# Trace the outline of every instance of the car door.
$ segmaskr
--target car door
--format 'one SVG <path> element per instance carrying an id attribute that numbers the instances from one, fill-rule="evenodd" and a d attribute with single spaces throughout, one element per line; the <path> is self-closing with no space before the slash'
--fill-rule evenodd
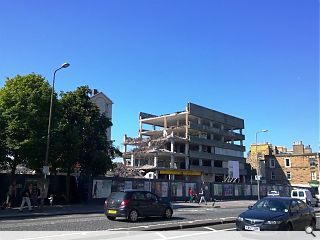
<path id="1" fill-rule="evenodd" d="M 139 216 L 146 216 L 148 206 L 145 204 L 145 200 L 146 202 L 145 196 L 143 192 L 136 191 L 138 192 L 133 192 L 132 195 L 133 206 L 131 206 L 131 208 L 135 208 L 138 212 Z"/>
<path id="2" fill-rule="evenodd" d="M 299 200 L 297 198 L 296 200 L 292 200 L 290 207 L 290 219 L 293 225 L 293 230 L 301 230 L 302 228 L 301 216 L 300 209 L 298 203 Z"/>
<path id="3" fill-rule="evenodd" d="M 150 192 L 146 192 L 145 195 L 147 207 L 148 208 L 147 211 L 149 216 L 157 216 L 162 215 L 163 211 L 160 214 L 161 210 L 161 207 L 159 203 L 159 201 L 156 195 Z"/>
<path id="4" fill-rule="evenodd" d="M 300 211 L 301 215 L 300 213 L 301 228 L 303 228 L 300 230 L 305 230 L 305 228 L 311 224 L 312 217 L 309 211 L 309 206 L 308 208 L 307 204 L 300 200 L 298 200 L 298 203 Z"/>

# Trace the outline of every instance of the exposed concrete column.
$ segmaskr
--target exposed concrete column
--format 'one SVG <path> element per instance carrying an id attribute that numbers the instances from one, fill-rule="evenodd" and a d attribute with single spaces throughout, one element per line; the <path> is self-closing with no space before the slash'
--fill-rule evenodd
<path id="1" fill-rule="evenodd" d="M 131 166 L 134 167 L 135 165 L 135 158 L 133 154 L 131 154 Z"/>
<path id="2" fill-rule="evenodd" d="M 167 117 L 164 117 L 164 127 L 165 129 L 168 128 L 167 123 Z"/>
<path id="3" fill-rule="evenodd" d="M 201 125 L 201 120 L 202 119 L 198 118 L 198 125 Z"/>
<path id="4" fill-rule="evenodd" d="M 126 142 L 127 136 L 125 133 L 124 138 L 124 152 L 127 152 L 127 146 Z"/>
<path id="5" fill-rule="evenodd" d="M 156 126 L 154 124 L 153 126 L 153 130 L 155 131 L 156 130 Z"/>
<path id="6" fill-rule="evenodd" d="M 155 154 L 154 159 L 153 166 L 156 167 L 158 166 L 158 156 L 156 155 Z"/>
<path id="7" fill-rule="evenodd" d="M 243 146 L 243 140 L 240 140 L 240 145 Z M 242 129 L 240 129 L 240 133 L 242 136 Z"/>
<path id="8" fill-rule="evenodd" d="M 139 124 L 139 135 L 138 133 L 139 137 L 143 136 L 141 135 L 142 131 L 142 120 L 140 115 Z"/>
<path id="9" fill-rule="evenodd" d="M 199 159 L 199 166 L 203 166 L 203 162 L 202 159 Z"/>
<path id="10" fill-rule="evenodd" d="M 174 159 L 175 161 L 174 152 L 174 142 L 175 141 L 171 140 L 171 157 L 170 164 L 170 168 L 174 168 Z"/>
<path id="11" fill-rule="evenodd" d="M 213 122 L 211 120 L 210 122 L 210 126 L 212 129 L 213 125 Z"/>
<path id="12" fill-rule="evenodd" d="M 202 145 L 199 145 L 199 152 L 202 152 Z"/>
<path id="13" fill-rule="evenodd" d="M 185 127 L 186 125 L 185 129 L 186 127 L 185 132 L 185 138 L 188 138 L 189 132 L 189 113 L 187 113 L 186 116 L 186 120 Z"/>
<path id="14" fill-rule="evenodd" d="M 214 134 L 210 134 L 210 140 L 213 140 L 214 138 Z"/>
<path id="15" fill-rule="evenodd" d="M 179 127 L 180 123 L 179 118 L 176 123 L 176 126 Z"/>
<path id="16" fill-rule="evenodd" d="M 188 170 L 190 169 L 189 165 L 190 165 L 189 157 L 187 155 L 185 158 L 185 169 Z"/>
<path id="17" fill-rule="evenodd" d="M 185 159 L 185 168 L 187 169 L 191 168 L 188 166 L 190 165 L 189 156 L 189 143 L 188 141 L 185 145 L 185 156 L 186 154 Z"/>

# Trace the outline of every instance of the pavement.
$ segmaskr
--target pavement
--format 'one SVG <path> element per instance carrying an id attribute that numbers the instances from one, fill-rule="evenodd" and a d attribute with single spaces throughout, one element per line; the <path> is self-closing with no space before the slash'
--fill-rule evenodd
<path id="1" fill-rule="evenodd" d="M 36 217 L 55 216 L 60 215 L 83 214 L 87 214 L 102 213 L 104 212 L 104 208 L 102 204 L 96 205 L 84 205 L 76 204 L 74 205 L 64 205 L 44 206 L 42 209 L 37 207 L 32 210 L 34 211 L 28 211 L 27 207 L 25 207 L 23 212 L 19 212 L 19 208 L 15 208 L 0 210 L 0 220 L 19 218 L 31 218 Z M 252 200 L 238 200 L 236 201 L 227 201 L 207 202 L 207 206 L 205 203 L 197 204 L 199 203 L 179 202 L 172 202 L 173 207 L 174 209 L 189 208 L 203 208 L 201 207 L 210 208 L 245 208 L 249 206 L 249 205 L 253 205 L 256 201 Z"/>

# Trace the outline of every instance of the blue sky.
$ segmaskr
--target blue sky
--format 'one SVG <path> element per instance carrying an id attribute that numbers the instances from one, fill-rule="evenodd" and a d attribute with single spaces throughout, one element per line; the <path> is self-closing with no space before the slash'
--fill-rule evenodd
<path id="1" fill-rule="evenodd" d="M 121 146 L 124 134 L 137 137 L 138 127 L 138 115 L 140 111 L 156 114 L 164 114 L 184 110 L 188 101 L 245 119 L 245 144 L 248 150 L 251 143 L 255 143 L 255 132 L 262 129 L 269 129 L 268 133 L 259 134 L 259 142 L 270 142 L 276 145 L 291 147 L 293 141 L 301 140 L 317 151 L 319 145 L 319 2 L 315 0 L 302 1 L 298 0 L 217 0 L 213 1 L 163 0 L 114 0 L 70 1 L 1 0 L 0 15 L 0 88 L 4 85 L 6 77 L 13 77 L 18 74 L 23 75 L 34 72 L 42 75 L 51 82 L 54 70 L 64 62 L 69 62 L 71 66 L 58 72 L 56 79 L 56 91 L 70 91 L 81 85 L 88 85 L 103 92 L 113 100 L 113 137 L 116 146 Z"/>

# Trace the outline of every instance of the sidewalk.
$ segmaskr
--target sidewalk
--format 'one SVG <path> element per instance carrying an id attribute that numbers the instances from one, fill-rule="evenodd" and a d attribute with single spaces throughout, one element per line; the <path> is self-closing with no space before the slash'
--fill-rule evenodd
<path id="1" fill-rule="evenodd" d="M 203 201 L 201 204 L 196 203 L 182 202 L 174 202 L 173 204 L 174 208 L 192 208 L 203 207 L 226 208 L 246 208 L 250 205 L 252 205 L 258 201 L 254 200 L 231 200 L 229 201 L 218 201 L 214 202 L 210 201 L 207 202 L 207 206 Z"/>
<path id="2" fill-rule="evenodd" d="M 21 218 L 37 217 L 52 216 L 60 215 L 79 214 L 88 214 L 99 213 L 103 214 L 104 210 L 103 205 L 55 205 L 53 206 L 44 206 L 43 209 L 37 208 L 36 208 L 32 211 L 28 211 L 28 207 L 25 207 L 23 212 L 19 212 L 19 208 L 14 208 L 10 209 L 0 210 L 0 220 L 6 219 Z"/>
<path id="3" fill-rule="evenodd" d="M 34 211 L 29 212 L 27 208 L 28 207 L 24 208 L 24 212 L 19 212 L 19 208 L 14 208 L 10 209 L 0 210 L 0 220 L 6 219 L 23 218 L 37 217 L 52 216 L 60 215 L 81 214 L 88 214 L 99 213 L 104 214 L 104 207 L 102 204 L 96 205 L 82 205 L 78 204 L 76 205 L 64 205 L 44 206 L 43 209 L 35 208 Z M 246 208 L 250 205 L 252 205 L 257 201 L 249 200 L 244 200 L 240 201 L 217 201 L 213 206 L 213 202 L 207 202 L 207 206 L 205 203 L 197 204 L 199 203 L 179 202 L 173 202 L 172 204 L 174 209 L 185 208 L 199 208 L 204 207 L 209 208 Z"/>

